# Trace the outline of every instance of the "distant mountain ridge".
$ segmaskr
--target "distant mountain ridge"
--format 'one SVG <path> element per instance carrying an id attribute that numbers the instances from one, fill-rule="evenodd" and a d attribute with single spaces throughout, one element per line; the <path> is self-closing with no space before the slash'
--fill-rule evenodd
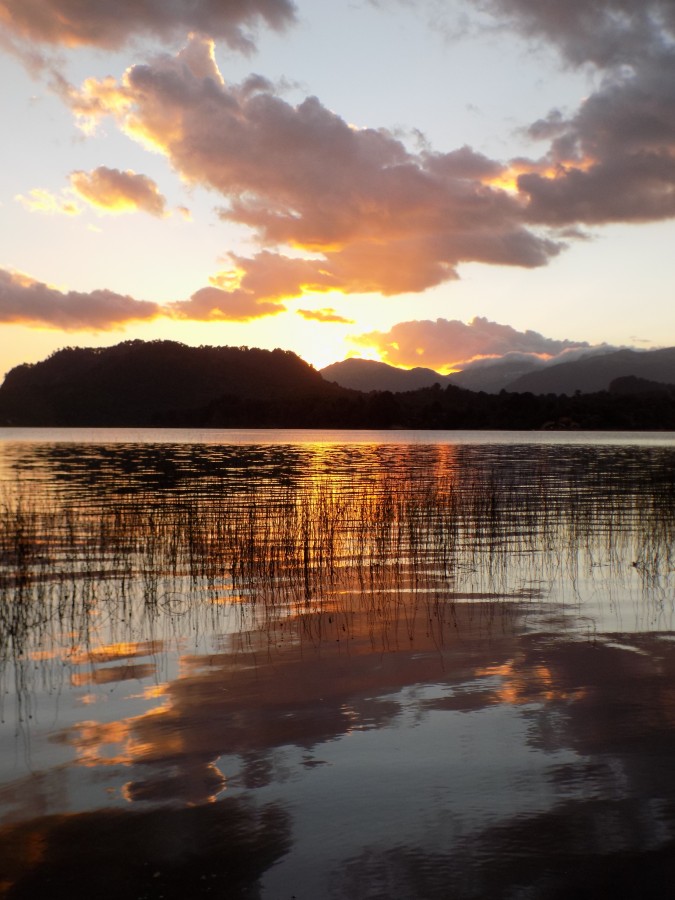
<path id="1" fill-rule="evenodd" d="M 454 385 L 468 390 L 498 393 L 502 390 L 519 393 L 556 394 L 592 393 L 609 389 L 610 384 L 618 378 L 633 376 L 660 383 L 675 383 L 675 348 L 640 351 L 627 349 L 590 352 L 572 361 L 553 363 L 519 357 L 477 362 L 467 366 L 464 370 L 447 375 L 443 375 L 428 368 L 401 369 L 381 362 L 353 358 L 335 363 L 320 370 L 323 377 L 345 387 L 361 391 L 386 390 L 394 392 L 417 390 L 438 383 L 443 387 Z"/>
<path id="2" fill-rule="evenodd" d="M 467 366 L 464 370 L 444 375 L 430 368 L 418 367 L 411 369 L 402 369 L 382 362 L 353 358 L 332 364 L 320 370 L 323 377 L 344 387 L 367 392 L 373 390 L 398 392 L 414 390 L 432 386 L 437 383 L 444 387 L 453 385 L 474 391 L 485 391 L 489 393 L 497 393 L 519 376 L 538 369 L 541 363 L 536 360 L 508 357 L 502 360 L 484 361 Z"/>
<path id="3" fill-rule="evenodd" d="M 601 355 L 589 356 L 570 362 L 562 362 L 525 374 L 511 382 L 507 387 L 508 391 L 541 394 L 571 395 L 578 391 L 586 393 L 608 390 L 612 382 L 619 378 L 633 376 L 660 383 L 675 383 L 675 347 L 642 351 L 623 349 Z"/>

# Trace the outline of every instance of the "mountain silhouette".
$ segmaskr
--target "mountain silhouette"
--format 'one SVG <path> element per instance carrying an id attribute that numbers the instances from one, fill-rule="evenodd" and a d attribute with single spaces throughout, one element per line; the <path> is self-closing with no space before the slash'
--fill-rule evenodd
<path id="1" fill-rule="evenodd" d="M 320 370 L 323 377 L 342 386 L 360 391 L 387 390 L 394 392 L 416 390 L 438 383 L 442 386 L 454 385 L 473 391 L 483 391 L 496 394 L 503 390 L 532 391 L 536 393 L 548 393 L 528 386 L 529 382 L 523 381 L 523 387 L 518 386 L 521 378 L 532 375 L 532 383 L 536 384 L 537 374 L 555 365 L 533 356 L 513 353 L 497 359 L 480 359 L 466 364 L 462 370 L 445 375 L 441 374 L 430 368 L 418 367 L 407 370 L 376 361 L 353 358 L 334 363 Z M 604 347 L 600 350 L 592 349 L 581 353 L 579 360 L 609 353 Z M 610 378 L 602 389 L 608 386 Z"/>
<path id="2" fill-rule="evenodd" d="M 347 388 L 368 392 L 374 390 L 398 392 L 414 390 L 439 384 L 443 386 L 453 385 L 474 391 L 485 391 L 489 393 L 497 393 L 519 376 L 537 370 L 542 364 L 538 359 L 505 357 L 497 360 L 482 360 L 466 365 L 463 370 L 444 375 L 430 368 L 420 367 L 402 369 L 382 362 L 353 358 L 334 363 L 320 370 L 324 378 Z"/>
<path id="3" fill-rule="evenodd" d="M 505 388 L 512 392 L 531 392 L 537 394 L 573 394 L 577 391 L 584 393 L 608 390 L 611 382 L 618 378 L 634 376 L 656 382 L 675 383 L 675 347 L 657 350 L 639 351 L 626 349 L 582 358 L 575 361 L 556 364 L 524 375 L 510 382 Z"/>
<path id="4" fill-rule="evenodd" d="M 41 363 L 19 365 L 8 373 L 0 389 L 0 419 L 10 424 L 54 426 L 99 425 L 139 425 L 170 424 L 187 411 L 201 409 L 227 396 L 245 400 L 273 401 L 291 395 L 318 393 L 324 396 L 333 392 L 317 371 L 290 351 L 237 347 L 191 347 L 172 341 L 145 341 L 133 340 L 107 348 L 66 348 L 53 354 Z"/>
<path id="5" fill-rule="evenodd" d="M 420 367 L 409 369 L 403 369 L 381 362 L 356 358 L 349 358 L 343 361 L 334 363 L 320 370 L 320 374 L 328 381 L 335 382 L 344 387 L 365 392 L 376 391 L 388 391 L 397 392 L 408 391 L 431 386 L 436 383 L 446 386 L 451 383 L 450 376 L 442 375 L 432 369 Z"/>
<path id="6" fill-rule="evenodd" d="M 314 368 L 289 351 L 237 347 L 190 347 L 171 341 L 128 341 L 107 349 L 65 348 L 39 363 L 20 365 L 9 372 L 0 388 L 0 425 L 50 427 L 342 428 L 398 429 L 572 429 L 675 430 L 675 391 L 666 382 L 675 378 L 647 379 L 622 373 L 611 381 L 611 390 L 564 394 L 502 391 L 493 393 L 471 391 L 446 382 L 430 369 L 396 376 L 405 384 L 406 377 L 435 377 L 433 385 L 404 391 L 379 390 L 357 391 L 326 380 Z M 675 349 L 642 353 L 608 354 L 630 362 L 655 357 L 666 369 L 675 359 Z M 608 357 L 566 364 L 570 366 L 605 363 Z M 375 364 L 375 372 L 392 374 Z M 610 364 L 602 372 L 615 371 Z"/>

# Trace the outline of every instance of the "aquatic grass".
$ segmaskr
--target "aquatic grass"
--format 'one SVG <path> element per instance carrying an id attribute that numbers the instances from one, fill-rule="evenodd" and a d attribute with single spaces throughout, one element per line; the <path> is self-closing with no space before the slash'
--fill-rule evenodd
<path id="1" fill-rule="evenodd" d="M 416 470 L 372 473 L 367 479 L 347 481 L 321 477 L 294 484 L 263 483 L 241 489 L 210 484 L 209 489 L 123 492 L 89 502 L 80 496 L 31 493 L 20 484 L 4 491 L 0 504 L 0 651 L 4 656 L 20 654 L 27 645 L 36 646 L 49 628 L 87 635 L 96 609 L 124 619 L 213 602 L 246 605 L 263 622 L 294 616 L 312 630 L 323 614 L 339 615 L 346 631 L 353 610 L 365 610 L 374 628 L 397 629 L 413 635 L 421 615 L 438 632 L 457 596 L 538 597 L 548 584 L 562 577 L 578 591 L 582 572 L 605 569 L 626 579 L 638 573 L 643 592 L 653 592 L 673 572 L 675 523 L 672 480 L 645 478 L 634 488 L 598 471 L 554 480 L 544 465 L 527 473 L 498 466 L 489 471 L 469 466 L 442 473 Z"/>

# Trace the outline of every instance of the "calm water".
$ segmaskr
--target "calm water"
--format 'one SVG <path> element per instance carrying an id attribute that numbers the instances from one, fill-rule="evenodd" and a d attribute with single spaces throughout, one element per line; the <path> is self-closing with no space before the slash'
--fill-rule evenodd
<path id="1" fill-rule="evenodd" d="M 0 429 L 0 898 L 186 898 L 199 897 L 331 900 L 472 898 L 666 897 L 675 871 L 675 435 L 340 432 L 49 431 Z"/>

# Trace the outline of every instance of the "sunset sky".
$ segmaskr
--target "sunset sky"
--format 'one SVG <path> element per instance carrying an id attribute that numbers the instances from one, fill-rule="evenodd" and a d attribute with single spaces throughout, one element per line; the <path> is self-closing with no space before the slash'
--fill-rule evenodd
<path id="1" fill-rule="evenodd" d="M 675 8 L 671 0 L 201 0 L 0 0 L 0 69 L 3 130 L 0 193 L 0 377 L 16 363 L 37 361 L 63 346 L 103 346 L 134 338 L 291 349 L 318 368 L 351 355 L 447 371 L 475 358 L 518 352 L 553 356 L 598 343 L 644 348 L 675 345 Z"/>

